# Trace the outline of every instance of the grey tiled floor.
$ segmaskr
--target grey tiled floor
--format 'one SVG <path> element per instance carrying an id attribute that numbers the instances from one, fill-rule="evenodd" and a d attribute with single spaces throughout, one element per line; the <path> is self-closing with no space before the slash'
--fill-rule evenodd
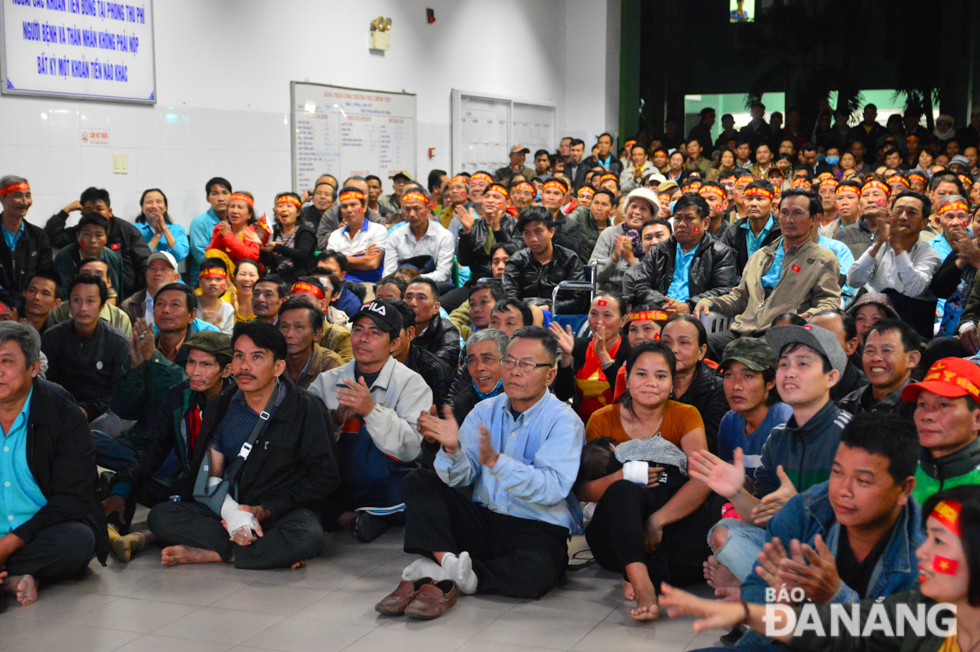
<path id="1" fill-rule="evenodd" d="M 240 571 L 223 564 L 166 568 L 160 564 L 159 548 L 148 549 L 125 565 L 111 558 L 105 569 L 95 560 L 83 578 L 43 589 L 38 603 L 24 608 L 10 601 L 0 620 L 0 651 L 15 652 L 257 652 L 272 650 L 286 652 L 396 652 L 400 650 L 435 652 L 485 652 L 554 650 L 676 652 L 717 645 L 717 633 L 694 635 L 690 619 L 661 619 L 644 625 L 632 622 L 616 576 L 593 567 L 568 574 L 561 586 L 539 601 L 487 596 L 464 596 L 444 617 L 427 623 L 375 614 L 372 606 L 398 584 L 401 570 L 413 558 L 401 551 L 401 529 L 395 529 L 371 544 L 357 544 L 348 534 L 330 534 L 323 555 L 298 571 Z M 695 590 L 707 596 L 707 586 Z"/>

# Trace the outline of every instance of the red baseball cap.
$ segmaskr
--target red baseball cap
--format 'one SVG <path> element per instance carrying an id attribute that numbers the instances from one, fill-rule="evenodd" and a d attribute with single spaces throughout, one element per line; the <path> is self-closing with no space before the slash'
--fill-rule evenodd
<path id="1" fill-rule="evenodd" d="M 914 383 L 906 386 L 902 391 L 902 399 L 908 402 L 916 401 L 921 391 L 925 390 L 946 398 L 956 398 L 970 395 L 975 401 L 980 402 L 980 366 L 965 359 L 951 357 L 938 360 L 931 367 L 922 382 Z"/>

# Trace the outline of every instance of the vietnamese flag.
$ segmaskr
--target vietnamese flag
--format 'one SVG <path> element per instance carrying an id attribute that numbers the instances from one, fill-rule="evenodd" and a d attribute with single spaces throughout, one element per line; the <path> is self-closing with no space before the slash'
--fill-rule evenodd
<path id="1" fill-rule="evenodd" d="M 955 575 L 958 567 L 958 561 L 936 555 L 933 559 L 932 570 L 941 573 L 951 575 Z"/>
<path id="2" fill-rule="evenodd" d="M 791 267 L 794 272 L 799 273 L 801 272 L 801 267 L 795 264 L 794 263 Z"/>

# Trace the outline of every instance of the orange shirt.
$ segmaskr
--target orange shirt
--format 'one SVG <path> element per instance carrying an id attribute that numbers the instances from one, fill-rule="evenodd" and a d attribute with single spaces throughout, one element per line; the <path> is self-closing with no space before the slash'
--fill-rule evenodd
<path id="1" fill-rule="evenodd" d="M 703 421 L 697 409 L 691 406 L 671 400 L 667 402 L 667 407 L 658 431 L 663 438 L 681 448 L 681 438 L 686 434 L 697 428 L 704 429 Z M 620 404 L 617 403 L 601 408 L 593 413 L 586 426 L 586 437 L 587 441 L 602 437 L 609 437 L 618 443 L 628 442 L 632 438 L 623 425 L 620 413 Z"/>

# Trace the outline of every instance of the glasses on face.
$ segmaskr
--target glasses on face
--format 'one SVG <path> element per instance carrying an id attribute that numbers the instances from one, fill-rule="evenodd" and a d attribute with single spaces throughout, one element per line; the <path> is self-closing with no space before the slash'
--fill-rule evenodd
<path id="1" fill-rule="evenodd" d="M 552 367 L 553 363 L 538 363 L 528 360 L 518 360 L 512 357 L 506 357 L 501 362 L 503 367 L 507 369 L 512 369 L 516 366 L 519 366 L 522 372 L 529 373 L 535 369 L 545 367 Z"/>

